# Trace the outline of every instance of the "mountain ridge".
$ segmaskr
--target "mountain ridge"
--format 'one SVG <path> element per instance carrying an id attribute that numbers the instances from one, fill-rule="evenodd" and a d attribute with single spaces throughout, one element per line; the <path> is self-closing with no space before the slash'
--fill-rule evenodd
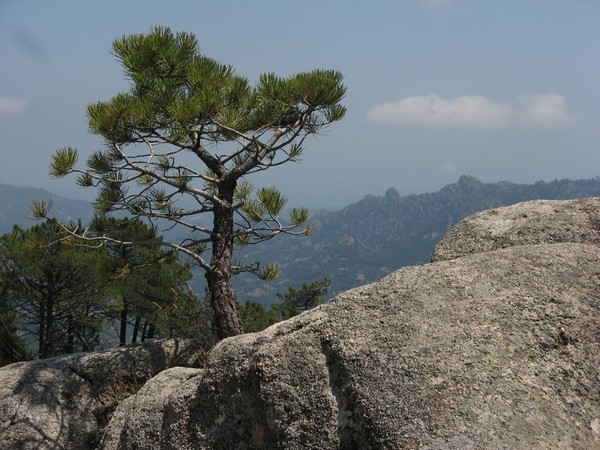
<path id="1" fill-rule="evenodd" d="M 468 215 L 484 210 L 536 199 L 556 200 L 595 196 L 600 196 L 600 177 L 590 179 L 541 181 L 531 184 L 519 184 L 506 181 L 486 183 L 471 175 L 462 175 L 457 181 L 435 192 L 402 196 L 396 188 L 391 187 L 381 196 L 370 194 L 339 210 L 320 210 L 314 213 L 309 221 L 315 232 L 309 237 L 281 236 L 257 246 L 251 246 L 236 252 L 245 262 L 278 263 L 282 270 L 282 277 L 266 284 L 247 274 L 242 274 L 233 280 L 241 303 L 251 300 L 267 305 L 276 301 L 276 293 L 326 277 L 331 279 L 330 296 L 354 287 L 375 281 L 401 267 L 429 262 L 434 246 L 451 227 Z M 15 224 L 25 228 L 37 223 L 27 217 L 30 202 L 33 198 L 53 201 L 52 215 L 62 220 L 89 219 L 92 214 L 91 202 L 83 200 L 72 200 L 41 189 L 0 184 L 0 233 L 9 233 Z M 192 284 L 196 292 L 204 292 L 204 277 L 197 271 Z"/>
<path id="2" fill-rule="evenodd" d="M 256 247 L 244 249 L 241 254 L 245 260 L 279 264 L 282 269 L 282 277 L 268 285 L 259 286 L 248 276 L 237 277 L 237 285 L 240 299 L 264 302 L 287 288 L 328 276 L 331 280 L 330 295 L 377 280 L 401 267 L 429 262 L 434 246 L 450 228 L 464 218 L 476 212 L 536 199 L 561 200 L 600 195 L 600 179 L 539 181 L 533 184 L 519 184 L 508 182 L 486 183 L 473 176 L 463 174 L 456 183 L 449 184 L 436 192 L 403 196 L 394 188 L 389 188 L 383 196 L 368 195 L 338 211 L 318 211 L 309 220 L 315 232 L 307 238 L 282 236 Z"/>
<path id="3" fill-rule="evenodd" d="M 44 189 L 25 186 L 18 186 L 0 183 L 0 234 L 10 233 L 15 224 L 25 229 L 38 223 L 29 216 L 29 212 L 31 201 L 35 200 L 52 201 L 51 216 L 64 221 L 79 220 L 87 221 L 91 218 L 93 211 L 93 207 L 90 201 L 73 199 L 61 196 Z"/>

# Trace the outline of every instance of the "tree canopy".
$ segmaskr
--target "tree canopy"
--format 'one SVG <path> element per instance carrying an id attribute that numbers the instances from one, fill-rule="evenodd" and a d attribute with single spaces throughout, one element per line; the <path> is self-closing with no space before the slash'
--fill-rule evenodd
<path id="1" fill-rule="evenodd" d="M 32 342 L 38 342 L 37 355 L 40 359 L 60 354 L 95 349 L 102 323 L 100 313 L 109 298 L 103 291 L 95 270 L 101 259 L 98 249 L 79 247 L 51 220 L 26 230 L 15 226 L 12 233 L 0 236 L 0 270 L 2 274 L 4 303 L 19 316 L 20 335 Z"/>
<path id="2" fill-rule="evenodd" d="M 299 289 L 290 287 L 287 292 L 277 293 L 280 302 L 272 304 L 268 309 L 258 302 L 247 301 L 240 309 L 244 324 L 244 331 L 249 332 L 253 332 L 260 331 L 280 321 L 288 319 L 317 306 L 323 302 L 323 297 L 327 295 L 330 282 L 329 278 L 315 281 L 309 284 L 304 283 Z"/>
<path id="3" fill-rule="evenodd" d="M 175 334 L 179 337 L 183 337 L 179 331 L 190 323 L 201 326 L 202 322 L 199 317 L 188 317 L 174 321 L 173 307 L 185 315 L 194 314 L 197 310 L 189 301 L 190 295 L 195 298 L 186 285 L 191 277 L 190 264 L 180 262 L 173 254 L 161 249 L 162 238 L 158 235 L 156 229 L 147 225 L 139 219 L 110 217 L 103 220 L 97 218 L 94 224 L 93 232 L 112 238 L 105 245 L 107 253 L 100 268 L 100 275 L 105 281 L 106 290 L 110 290 L 113 301 L 109 313 L 119 322 L 118 333 L 121 347 L 127 344 L 127 331 L 131 330 L 131 343 L 153 337 L 155 330 L 161 335 L 171 337 Z"/>
<path id="4" fill-rule="evenodd" d="M 309 284 L 304 283 L 299 289 L 290 287 L 287 292 L 281 293 L 277 293 L 277 297 L 282 301 L 282 306 L 287 309 L 297 313 L 311 309 L 317 306 L 323 302 L 323 297 L 326 296 L 331 282 L 329 278 L 323 278 L 325 279 L 315 281 Z"/>
<path id="5" fill-rule="evenodd" d="M 120 345 L 125 345 L 127 332 L 131 332 L 131 342 L 154 337 L 175 337 L 179 338 L 202 337 L 209 346 L 214 340 L 210 323 L 211 317 L 204 301 L 199 300 L 186 283 L 191 276 L 189 264 L 181 263 L 172 253 L 159 249 L 161 240 L 154 230 L 137 219 L 123 218 L 109 218 L 103 222 L 104 229 L 94 229 L 115 238 L 128 239 L 135 238 L 147 244 L 136 246 L 111 240 L 100 246 L 76 238 L 53 219 L 25 230 L 15 225 L 12 232 L 0 237 L 0 366 L 33 357 L 43 358 L 115 345 L 115 338 L 110 326 L 116 321 L 120 326 L 116 329 Z"/>
<path id="6" fill-rule="evenodd" d="M 156 27 L 149 33 L 124 36 L 113 41 L 113 52 L 131 83 L 130 89 L 109 100 L 88 105 L 89 129 L 103 140 L 104 147 L 87 158 L 87 169 L 76 168 L 79 152 L 71 147 L 60 148 L 53 156 L 50 172 L 56 178 L 77 172 L 79 186 L 96 187 L 99 192 L 94 205 L 100 215 L 123 210 L 134 216 L 187 229 L 188 237 L 177 242 L 162 242 L 163 246 L 191 257 L 205 272 L 218 335 L 222 338 L 241 333 L 242 327 L 231 280 L 232 275 L 244 271 L 269 279 L 277 274 L 277 267 L 256 263 L 247 264 L 233 259 L 233 246 L 255 244 L 282 233 L 305 234 L 311 231 L 306 225 L 309 215 L 305 208 L 293 208 L 286 219 L 281 218 L 287 201 L 275 187 L 254 188 L 247 178 L 251 175 L 300 159 L 306 137 L 319 133 L 344 117 L 346 110 L 341 103 L 346 91 L 340 71 L 318 69 L 285 77 L 270 73 L 261 74 L 255 84 L 236 74 L 232 66 L 221 63 L 202 54 L 197 40 L 191 33 L 174 33 L 166 27 Z M 36 216 L 48 217 L 48 205 L 38 204 L 33 207 Z M 212 224 L 208 225 L 197 218 L 205 213 L 212 214 Z M 76 234 L 88 238 L 84 230 L 75 230 Z"/>

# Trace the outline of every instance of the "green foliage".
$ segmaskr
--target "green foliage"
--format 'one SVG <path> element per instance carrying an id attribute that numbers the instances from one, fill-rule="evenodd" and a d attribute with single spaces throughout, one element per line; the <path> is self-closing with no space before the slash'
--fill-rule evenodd
<path id="1" fill-rule="evenodd" d="M 258 271 L 258 277 L 263 280 L 272 280 L 278 278 L 280 274 L 280 269 L 278 265 L 274 264 L 270 264 L 265 266 Z"/>
<path id="2" fill-rule="evenodd" d="M 134 218 L 119 219 L 103 217 L 97 217 L 91 227 L 95 233 L 111 239 L 104 244 L 109 253 L 100 268 L 102 276 L 110 290 L 114 300 L 111 316 L 121 322 L 119 334 L 121 345 L 125 345 L 128 326 L 141 320 L 153 327 L 156 334 L 165 337 L 190 337 L 190 327 L 194 327 L 199 335 L 202 329 L 207 327 L 207 316 L 202 306 L 194 294 L 186 287 L 186 283 L 191 278 L 190 265 L 177 260 L 174 254 L 161 249 L 162 239 L 157 234 L 157 230 Z M 131 339 L 138 339 L 134 332 Z"/>
<path id="3" fill-rule="evenodd" d="M 244 328 L 245 333 L 261 331 L 270 326 L 276 323 L 280 320 L 276 312 L 272 310 L 267 310 L 264 306 L 257 302 L 247 301 L 244 306 L 240 306 L 240 313 Z"/>
<path id="4" fill-rule="evenodd" d="M 203 338 L 210 344 L 214 339 L 211 323 L 213 322 L 213 317 L 211 309 L 207 302 L 198 298 L 195 293 L 187 289 L 183 286 L 177 286 L 171 290 L 171 296 L 162 300 L 161 304 L 154 303 L 155 308 L 152 318 L 158 336 L 165 338 Z"/>
<path id="5" fill-rule="evenodd" d="M 76 149 L 69 147 L 65 147 L 56 151 L 52 158 L 50 169 L 50 175 L 53 177 L 62 177 L 72 172 L 78 160 L 78 152 Z"/>
<path id="6" fill-rule="evenodd" d="M 271 216 L 278 216 L 286 205 L 287 201 L 275 187 L 270 187 L 268 188 L 262 188 L 257 191 L 257 197 L 263 207 L 265 212 Z"/>
<path id="7" fill-rule="evenodd" d="M 265 212 L 263 205 L 261 205 L 259 201 L 254 199 L 249 199 L 243 203 L 241 209 L 245 215 L 246 218 L 252 223 L 258 223 L 262 222 Z"/>
<path id="8" fill-rule="evenodd" d="M 286 77 L 269 74 L 261 75 L 254 86 L 235 72 L 232 66 L 221 63 L 202 54 L 196 38 L 190 33 L 174 33 L 167 27 L 154 27 L 149 33 L 124 36 L 113 41 L 113 52 L 131 83 L 130 89 L 108 100 L 88 105 L 88 128 L 103 140 L 106 150 L 94 153 L 87 159 L 87 170 L 76 169 L 77 151 L 68 148 L 57 150 L 50 170 L 55 177 L 77 172 L 79 186 L 97 186 L 98 194 L 94 206 L 102 215 L 122 210 L 133 216 L 170 221 L 192 231 L 193 237 L 165 244 L 195 260 L 206 272 L 218 329 L 232 327 L 219 332 L 222 337 L 240 333 L 239 318 L 222 316 L 236 311 L 231 276 L 234 272 L 252 272 L 264 279 L 271 278 L 277 273 L 272 265 L 260 270 L 258 264 L 235 266 L 230 249 L 234 243 L 242 246 L 262 242 L 280 234 L 308 234 L 310 228 L 303 228 L 309 214 L 304 210 L 294 210 L 287 224 L 280 218 L 287 201 L 275 187 L 262 188 L 255 191 L 245 179 L 249 175 L 300 159 L 306 137 L 318 133 L 334 122 L 342 119 L 347 109 L 340 104 L 346 92 L 341 73 L 331 70 L 315 70 Z M 205 228 L 188 219 L 203 213 L 213 214 L 212 228 Z M 47 217 L 47 211 L 38 207 L 37 217 Z M 203 254 L 207 249 L 212 253 L 209 262 Z"/>
<path id="9" fill-rule="evenodd" d="M 243 214 L 244 219 L 252 226 L 238 229 L 234 237 L 234 243 L 241 247 L 261 242 L 269 239 L 280 232 L 288 234 L 309 235 L 312 231 L 310 227 L 305 226 L 309 219 L 311 213 L 305 208 L 292 208 L 289 213 L 289 225 L 284 225 L 281 216 L 288 202 L 274 186 L 261 188 L 253 192 L 253 188 L 248 182 L 243 182 L 239 191 L 239 196 L 235 196 L 240 202 L 237 210 Z M 269 266 L 269 270 L 255 271 L 260 279 L 274 279 L 279 273 L 271 270 L 275 266 Z M 250 197 L 251 193 L 255 193 L 255 198 Z M 297 231 L 291 232 L 292 228 Z"/>
<path id="10" fill-rule="evenodd" d="M 35 199 L 31 201 L 30 208 L 30 215 L 34 218 L 46 218 L 49 214 L 50 210 L 52 206 L 52 201 L 43 201 Z"/>
<path id="11" fill-rule="evenodd" d="M 104 138 L 110 150 L 94 152 L 88 159 L 88 176 L 102 181 L 120 171 L 135 171 L 137 176 L 151 177 L 171 185 L 183 184 L 174 182 L 177 154 L 192 150 L 216 176 L 207 178 L 197 170 L 185 170 L 188 182 L 200 181 L 223 182 L 223 174 L 235 178 L 285 162 L 297 160 L 301 153 L 303 136 L 315 133 L 329 124 L 342 118 L 346 109 L 339 104 L 346 91 L 340 72 L 325 70 L 316 70 L 284 78 L 271 74 L 263 74 L 253 89 L 244 77 L 236 76 L 233 68 L 202 55 L 195 37 L 188 33 L 173 33 L 166 27 L 156 27 L 148 34 L 136 34 L 115 39 L 113 51 L 132 83 L 131 89 L 114 97 L 109 101 L 94 103 L 87 108 L 90 130 Z M 62 148 L 56 153 L 52 167 L 55 176 L 62 176 L 73 170 L 75 150 Z M 222 142 L 237 142 L 242 147 L 224 159 L 208 150 Z M 137 152 L 134 157 L 125 157 L 125 146 L 146 144 L 150 151 L 145 154 Z M 285 200 L 266 192 L 264 204 L 275 207 L 270 212 L 281 208 Z M 175 149 L 166 153 L 157 150 L 160 144 L 174 145 Z M 127 206 L 127 199 L 121 198 L 121 202 L 113 202 L 113 206 Z M 82 177 L 80 185 L 92 185 L 90 178 Z M 284 139 L 280 128 L 295 135 Z M 123 177 L 117 183 L 125 183 L 130 179 Z M 108 204 L 104 199 L 98 203 L 103 207 Z M 101 192 L 101 196 L 106 197 L 108 192 Z"/>
<path id="12" fill-rule="evenodd" d="M 186 284 L 191 276 L 189 263 L 178 261 L 173 253 L 161 249 L 161 239 L 154 228 L 148 226 L 138 219 L 119 219 L 97 216 L 87 231 L 106 239 L 102 247 L 88 240 L 77 238 L 72 232 L 83 228 L 76 222 L 65 229 L 54 221 L 47 221 L 28 230 L 15 227 L 12 233 L 0 237 L 0 332 L 3 340 L 3 347 L 0 352 L 0 365 L 31 357 L 24 347 L 24 341 L 38 343 L 36 355 L 41 358 L 77 351 L 92 350 L 101 343 L 100 337 L 107 319 L 118 320 L 121 344 L 125 345 L 126 329 L 133 329 L 132 341 L 153 337 L 205 337 L 209 343 L 212 339 L 211 318 L 205 303 L 200 302 Z"/>
<path id="13" fill-rule="evenodd" d="M 242 179 L 237 184 L 234 195 L 235 198 L 243 203 L 252 193 L 254 189 L 252 184 L 246 180 Z"/>
<path id="14" fill-rule="evenodd" d="M 277 297 L 282 301 L 282 304 L 288 307 L 294 307 L 301 311 L 305 311 L 315 307 L 322 303 L 324 298 L 327 294 L 329 287 L 330 281 L 327 277 L 326 279 L 315 281 L 309 284 L 303 284 L 300 289 L 298 289 L 291 287 L 286 293 L 277 293 Z"/>
<path id="15" fill-rule="evenodd" d="M 5 277 L 3 273 L 0 273 L 0 343 L 0 366 L 2 366 L 16 362 L 26 360 L 31 357 L 27 351 L 18 329 L 18 325 L 20 317 L 17 313 L 10 305 L 8 301 L 9 280 Z"/>
<path id="16" fill-rule="evenodd" d="M 65 352 L 90 349 L 94 347 L 101 322 L 99 312 L 106 300 L 101 291 L 99 281 L 95 276 L 95 269 L 101 257 L 99 250 L 80 246 L 60 227 L 52 220 L 26 230 L 15 227 L 12 233 L 0 237 L 0 270 L 2 274 L 5 304 L 19 317 L 20 335 L 38 343 L 37 356 L 44 358 Z"/>
<path id="17" fill-rule="evenodd" d="M 240 312 L 243 322 L 245 332 L 258 332 L 280 321 L 289 319 L 299 314 L 303 311 L 313 308 L 322 302 L 324 297 L 327 293 L 330 282 L 328 278 L 308 284 L 303 284 L 300 289 L 291 288 L 285 293 L 276 294 L 282 302 L 271 305 L 269 309 L 257 302 L 247 301 L 244 306 L 240 306 Z"/>
<path id="18" fill-rule="evenodd" d="M 112 165 L 109 153 L 105 151 L 96 151 L 91 154 L 87 161 L 88 166 L 94 173 L 101 174 L 109 174 L 112 170 Z"/>
<path id="19" fill-rule="evenodd" d="M 295 208 L 291 210 L 290 217 L 291 220 L 294 225 L 301 225 L 305 224 L 308 220 L 310 216 L 310 215 L 309 211 L 305 208 Z"/>
<path id="20" fill-rule="evenodd" d="M 297 315 L 301 312 L 299 308 L 294 304 L 292 303 L 275 303 L 271 305 L 271 310 L 274 312 L 278 319 L 278 321 L 286 320 L 291 318 Z"/>
<path id="21" fill-rule="evenodd" d="M 78 186 L 83 187 L 90 187 L 94 185 L 94 180 L 92 176 L 88 173 L 83 173 L 78 176 L 76 182 Z"/>

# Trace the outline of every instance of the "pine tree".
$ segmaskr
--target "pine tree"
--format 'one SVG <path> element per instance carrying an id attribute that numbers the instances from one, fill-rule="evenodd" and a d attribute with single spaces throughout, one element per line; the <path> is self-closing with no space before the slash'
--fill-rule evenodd
<path id="1" fill-rule="evenodd" d="M 274 186 L 255 190 L 248 180 L 248 176 L 300 159 L 306 137 L 322 132 L 330 124 L 342 119 L 346 110 L 340 103 L 346 92 L 341 73 L 331 70 L 315 70 L 285 77 L 270 73 L 262 74 L 254 85 L 235 73 L 233 68 L 202 55 L 195 37 L 188 33 L 172 33 L 168 28 L 156 27 L 150 33 L 125 36 L 114 41 L 113 50 L 131 84 L 131 89 L 108 100 L 88 105 L 89 129 L 103 140 L 104 148 L 88 157 L 86 170 L 76 168 L 78 151 L 69 147 L 59 149 L 52 158 L 51 175 L 59 177 L 79 172 L 78 185 L 98 187 L 95 209 L 101 214 L 120 211 L 159 222 L 164 221 L 186 228 L 190 233 L 188 238 L 179 242 L 163 242 L 166 247 L 191 257 L 205 272 L 218 337 L 223 338 L 241 333 L 242 327 L 231 276 L 240 272 L 252 272 L 264 279 L 278 275 L 276 266 L 236 262 L 233 257 L 234 244 L 242 246 L 261 242 L 281 233 L 306 234 L 311 230 L 305 225 L 310 215 L 305 208 L 292 209 L 287 220 L 281 218 L 287 201 Z M 32 209 L 38 217 L 48 217 L 48 205 L 38 204 Z M 206 226 L 197 217 L 212 213 L 212 223 Z"/>
<path id="2" fill-rule="evenodd" d="M 101 313 L 107 300 L 95 271 L 101 257 L 99 249 L 78 246 L 65 231 L 51 220 L 26 230 L 15 225 L 13 232 L 0 237 L 0 267 L 5 283 L 3 287 L 3 297 L 12 312 L 17 313 L 22 336 L 38 343 L 37 356 L 41 359 L 64 353 L 92 350 L 98 342 L 98 334 L 102 326 Z"/>
<path id="3" fill-rule="evenodd" d="M 315 281 L 309 284 L 304 284 L 298 289 L 292 287 L 286 292 L 276 294 L 281 301 L 281 303 L 273 305 L 273 309 L 279 314 L 281 320 L 286 319 L 313 308 L 317 306 L 323 302 L 323 297 L 327 294 L 330 283 L 330 279 L 327 278 Z"/>

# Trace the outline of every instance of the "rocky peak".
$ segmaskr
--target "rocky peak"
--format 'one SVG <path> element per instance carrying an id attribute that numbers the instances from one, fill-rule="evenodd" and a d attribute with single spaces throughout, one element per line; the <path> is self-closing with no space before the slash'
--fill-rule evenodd
<path id="1" fill-rule="evenodd" d="M 600 246 L 600 198 L 588 198 L 569 201 L 539 200 L 519 203 L 511 206 L 483 211 L 467 217 L 454 226 L 436 246 L 432 256 L 432 261 L 440 261 L 482 252 L 495 250 L 507 247 L 545 243 L 569 242 Z"/>
<path id="2" fill-rule="evenodd" d="M 458 181 L 458 185 L 463 188 L 473 188 L 478 187 L 483 185 L 482 181 L 476 177 L 469 175 L 461 175 Z"/>
<path id="3" fill-rule="evenodd" d="M 400 202 L 401 198 L 401 196 L 399 192 L 396 188 L 392 187 L 387 190 L 384 197 L 386 202 L 391 204 L 396 205 Z"/>

